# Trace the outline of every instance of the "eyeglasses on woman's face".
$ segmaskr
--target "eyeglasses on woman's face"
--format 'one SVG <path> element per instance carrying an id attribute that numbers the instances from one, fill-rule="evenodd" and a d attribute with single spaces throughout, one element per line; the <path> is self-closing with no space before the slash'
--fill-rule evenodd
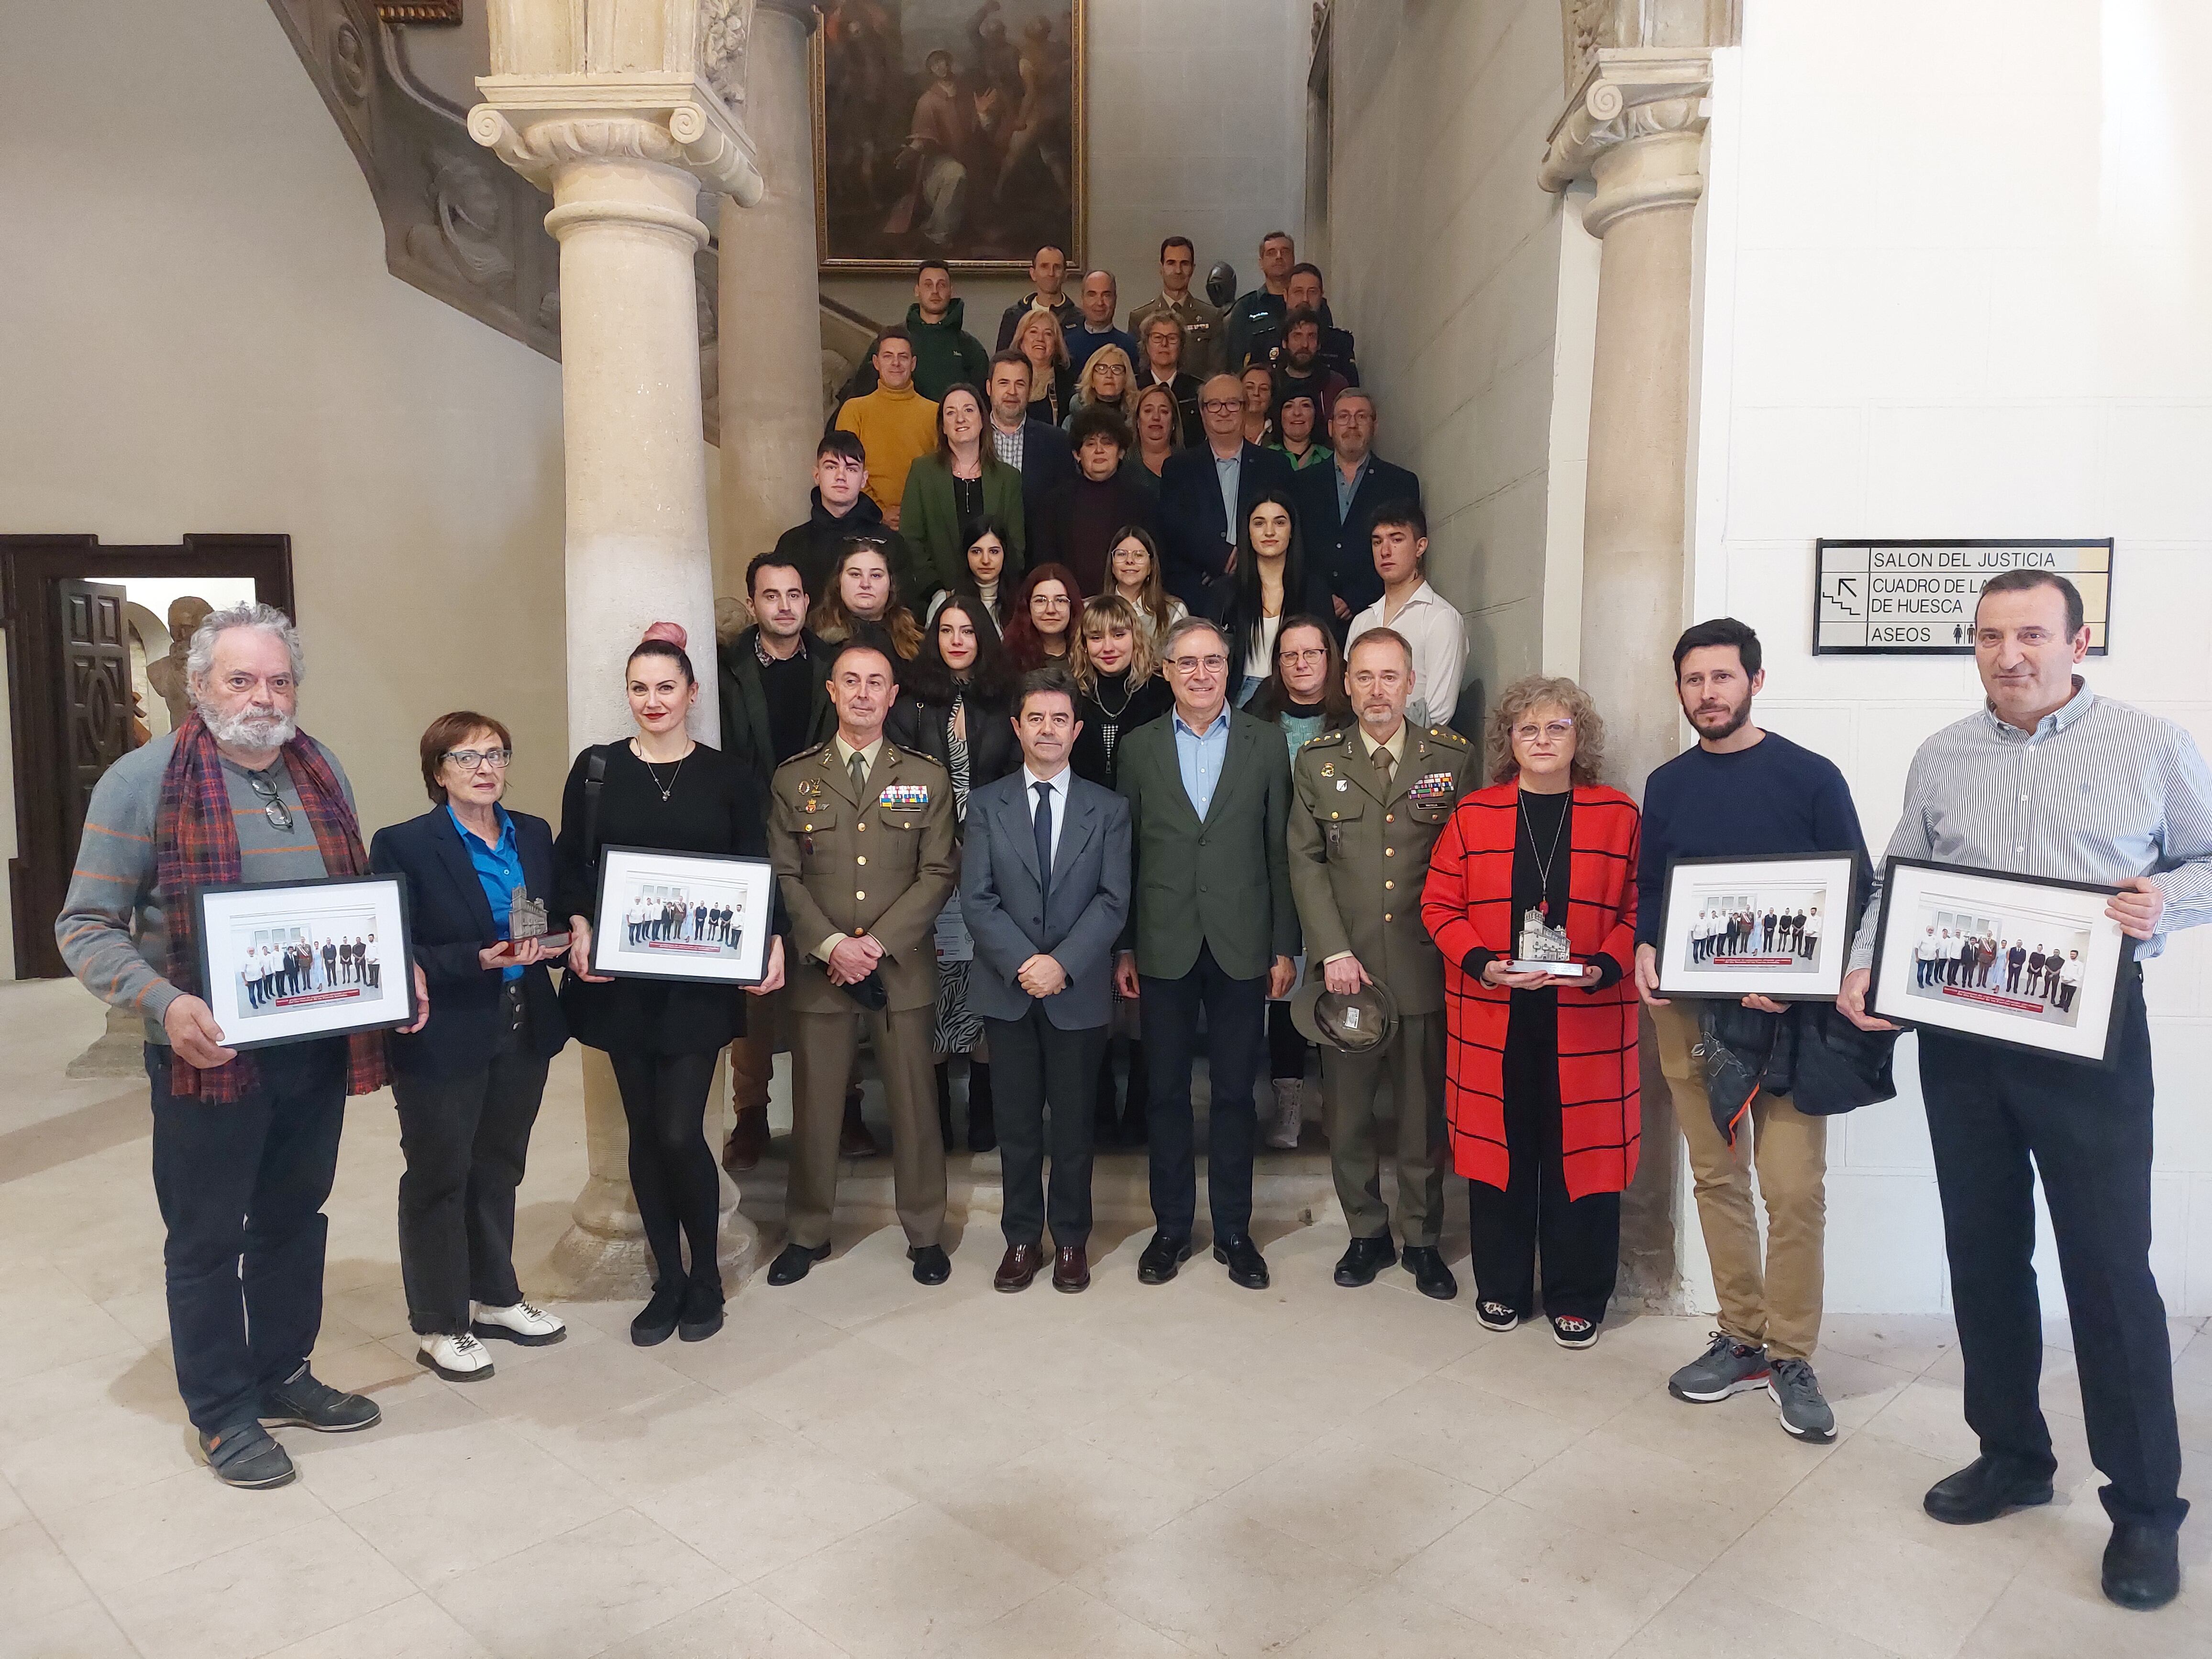
<path id="1" fill-rule="evenodd" d="M 1545 722 L 1524 721 L 1511 727 L 1511 736 L 1516 743 L 1534 743 L 1540 738 L 1557 743 L 1564 742 L 1571 738 L 1576 728 L 1571 718 L 1559 718 Z"/>
<path id="2" fill-rule="evenodd" d="M 1285 665 L 1301 667 L 1324 665 L 1328 658 L 1325 648 L 1310 647 L 1297 649 L 1285 649 L 1279 653 L 1280 661 Z"/>
<path id="3" fill-rule="evenodd" d="M 488 767 L 495 771 L 506 769 L 511 759 L 511 751 L 504 747 L 488 750 L 463 749 L 446 751 L 441 758 L 465 773 L 472 773 L 482 768 Z"/>

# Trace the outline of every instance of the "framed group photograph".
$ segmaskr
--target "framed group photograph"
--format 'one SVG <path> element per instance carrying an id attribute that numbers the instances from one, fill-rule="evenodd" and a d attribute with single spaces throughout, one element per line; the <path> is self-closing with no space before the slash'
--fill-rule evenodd
<path id="1" fill-rule="evenodd" d="M 1073 270 L 1082 270 L 1085 159 L 1083 0 L 824 0 L 811 47 L 818 259 L 823 270 L 905 274 L 921 258 L 943 258 L 957 270 L 1023 271 L 1036 246 L 1050 241 L 1066 251 Z"/>
<path id="2" fill-rule="evenodd" d="M 1887 867 L 1869 1009 L 1883 1018 L 2078 1059 L 2102 1060 L 2107 1054 L 2122 967 L 2133 957 L 2133 943 L 2104 912 L 2114 887 L 1892 858 Z"/>
<path id="3" fill-rule="evenodd" d="M 739 855 L 695 854 L 612 846 L 603 848 L 592 943 L 592 971 L 612 976 L 755 985 L 765 979 L 773 921 L 773 875 L 769 860 Z"/>
<path id="4" fill-rule="evenodd" d="M 209 887 L 194 892 L 196 933 L 203 987 L 226 1046 L 244 1050 L 319 1037 L 410 1024 L 416 1018 L 403 878 L 396 875 Z"/>
<path id="5" fill-rule="evenodd" d="M 1665 997 L 1738 997 L 1754 994 L 1778 1000 L 1832 1000 L 1838 994 L 1851 942 L 1856 856 L 1844 853 L 1737 858 L 1680 858 L 1671 860 L 1667 874 L 1659 946 L 1659 994 Z"/>

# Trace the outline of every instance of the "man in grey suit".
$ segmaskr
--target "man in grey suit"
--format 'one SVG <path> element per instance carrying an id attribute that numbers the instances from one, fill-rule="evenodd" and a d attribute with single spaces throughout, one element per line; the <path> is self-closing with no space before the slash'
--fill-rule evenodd
<path id="1" fill-rule="evenodd" d="M 1127 915 L 1131 883 L 1129 807 L 1118 794 L 1075 777 L 1067 762 L 1079 725 L 1072 684 L 1056 666 L 1026 677 L 1013 715 L 1025 763 L 1019 771 L 972 792 L 964 828 L 961 908 L 975 945 L 967 998 L 988 1033 L 1003 1168 L 1005 1255 L 994 1281 L 1000 1292 L 1027 1289 L 1042 1265 L 1041 1237 L 1048 1221 L 1055 1246 L 1051 1283 L 1060 1292 L 1081 1292 L 1090 1283 L 1086 1244 L 1091 1224 L 1092 1091 L 1108 1032 L 1113 952 Z M 1051 1189 L 1044 1190 L 1045 1117 L 1050 1105 Z"/>
<path id="2" fill-rule="evenodd" d="M 1206 1022 L 1210 1083 L 1208 1177 L 1215 1259 L 1228 1265 L 1231 1281 L 1249 1290 L 1267 1287 L 1269 1270 L 1249 1235 L 1256 1120 L 1253 1091 L 1267 999 L 1288 994 L 1301 937 L 1291 887 L 1286 828 L 1293 795 L 1287 751 L 1279 728 L 1225 707 L 1231 648 L 1214 623 L 1188 617 L 1171 629 L 1162 652 L 1175 709 L 1122 737 L 1116 783 L 1129 804 L 1133 844 L 1142 880 L 1115 972 L 1122 996 L 1140 999 L 1151 1089 L 1148 1113 L 1152 1201 L 1158 1231 L 1139 1261 L 1141 1282 L 1164 1284 L 1190 1255 L 1196 1196 L 1191 1074 L 1201 1009 Z"/>

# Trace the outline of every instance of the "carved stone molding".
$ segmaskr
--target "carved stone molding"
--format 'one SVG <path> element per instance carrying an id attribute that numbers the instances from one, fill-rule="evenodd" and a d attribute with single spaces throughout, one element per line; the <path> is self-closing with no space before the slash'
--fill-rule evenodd
<path id="1" fill-rule="evenodd" d="M 399 24 L 457 26 L 462 22 L 462 0 L 377 0 L 376 9 L 380 21 L 388 25 Z"/>
<path id="2" fill-rule="evenodd" d="M 1538 179 L 1542 189 L 1559 193 L 1582 179 L 1595 179 L 1600 188 L 1584 214 L 1585 228 L 1600 236 L 1611 223 L 1637 211 L 1694 202 L 1703 188 L 1697 149 L 1706 120 L 1705 97 L 1711 84 L 1710 54 L 1703 51 L 1684 52 L 1656 48 L 1605 48 L 1595 51 L 1588 78 L 1553 129 Z M 1619 152 L 1637 145 L 1667 154 L 1647 158 L 1652 165 L 1622 166 Z"/>

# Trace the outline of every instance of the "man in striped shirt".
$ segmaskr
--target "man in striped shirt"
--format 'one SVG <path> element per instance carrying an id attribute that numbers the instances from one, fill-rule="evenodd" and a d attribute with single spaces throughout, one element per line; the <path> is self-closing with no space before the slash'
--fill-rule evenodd
<path id="1" fill-rule="evenodd" d="M 2032 1181 L 2041 1176 L 2060 1257 L 2091 1455 L 2110 1482 L 2100 1495 L 2115 1526 L 2102 1563 L 2105 1595 L 2124 1607 L 2155 1608 L 2178 1594 L 2180 1455 L 2165 1309 L 2148 1262 L 2154 1079 L 2139 965 L 2123 969 L 2106 1065 L 2002 1048 L 1932 1029 L 1921 1031 L 1919 1067 L 1938 1180 L 1965 1376 L 1965 1416 L 1980 1438 L 1982 1456 L 1929 1490 L 1923 1505 L 1935 1519 L 1964 1525 L 2051 1500 L 2056 1462 L 2039 1401 L 2040 1310 L 2032 1261 L 2035 1235 Z M 2138 942 L 2137 958 L 2159 954 L 2166 931 L 2212 921 L 2212 774 L 2189 735 L 2170 722 L 2094 694 L 2074 672 L 2090 644 L 2079 592 L 2063 575 L 2015 570 L 1989 581 L 1978 603 L 1974 639 L 1986 707 L 1931 737 L 1915 755 L 1889 855 L 2118 886 L 2106 913 Z M 1890 1029 L 1865 1012 L 1880 907 L 1869 904 L 1838 1006 L 1862 1028 Z"/>

